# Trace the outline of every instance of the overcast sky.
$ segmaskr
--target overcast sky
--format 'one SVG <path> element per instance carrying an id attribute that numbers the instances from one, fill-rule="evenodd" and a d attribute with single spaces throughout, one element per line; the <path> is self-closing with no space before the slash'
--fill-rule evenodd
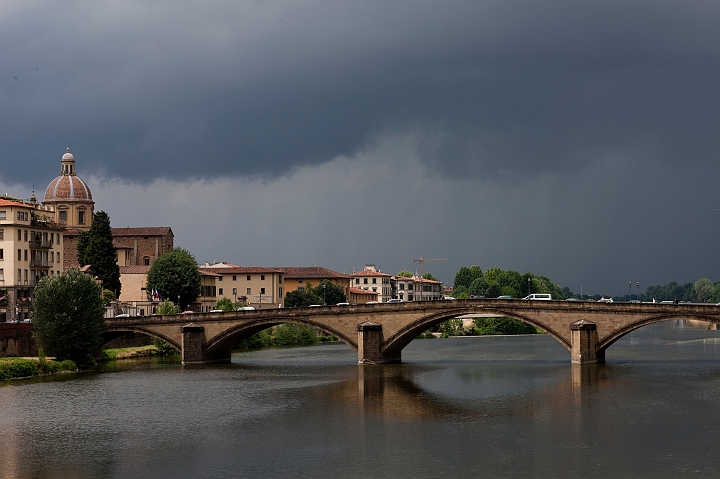
<path id="1" fill-rule="evenodd" d="M 647 285 L 720 278 L 720 27 L 720 1 L 704 1 L 399 1 L 120 1 L 30 2 L 0 2 L 0 188 L 12 195 L 28 198 L 33 185 L 39 198 L 60 169 L 60 159 L 68 145 L 75 156 L 78 175 L 90 184 L 98 210 L 108 211 L 113 226 L 171 226 L 177 245 L 192 251 L 198 261 L 226 261 L 247 266 L 301 266 L 314 264 L 349 273 L 373 262 L 384 271 L 416 270 L 415 258 L 449 258 L 423 266 L 448 284 L 461 266 L 497 267 L 542 274 L 578 293 L 624 294 L 630 281 Z"/>

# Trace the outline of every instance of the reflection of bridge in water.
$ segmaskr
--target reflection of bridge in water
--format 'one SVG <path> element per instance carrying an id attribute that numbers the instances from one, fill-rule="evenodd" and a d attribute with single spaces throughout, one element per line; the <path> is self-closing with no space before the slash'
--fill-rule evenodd
<path id="1" fill-rule="evenodd" d="M 141 333 L 166 341 L 181 352 L 183 364 L 198 364 L 229 361 L 232 349 L 255 333 L 272 326 L 287 323 L 304 324 L 330 333 L 357 351 L 359 363 L 400 363 L 402 349 L 421 333 L 442 321 L 464 315 L 512 317 L 542 329 L 571 351 L 571 362 L 582 364 L 604 362 L 605 350 L 625 334 L 648 324 L 674 319 L 698 320 L 714 323 L 720 322 L 720 306 L 696 304 L 611 303 L 482 299 L 476 300 L 433 301 L 386 304 L 274 309 L 181 315 L 106 319 L 106 336 L 107 340 L 129 332 Z"/>

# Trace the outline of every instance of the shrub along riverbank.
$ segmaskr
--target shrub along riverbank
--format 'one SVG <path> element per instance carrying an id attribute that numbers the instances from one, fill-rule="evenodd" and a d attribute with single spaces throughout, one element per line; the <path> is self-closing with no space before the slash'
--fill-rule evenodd
<path id="1" fill-rule="evenodd" d="M 58 362 L 51 360 L 47 360 L 43 355 L 36 359 L 32 359 L 11 357 L 7 358 L 0 358 L 0 380 L 28 377 L 54 373 L 65 371 L 75 371 L 78 369 L 76 363 L 70 360 L 66 360 Z"/>
<path id="2" fill-rule="evenodd" d="M 337 341 L 337 338 L 333 336 L 320 336 L 315 329 L 307 326 L 290 323 L 286 323 L 258 332 L 239 345 L 236 349 L 244 350 L 278 346 L 293 346 L 312 345 L 320 342 Z"/>

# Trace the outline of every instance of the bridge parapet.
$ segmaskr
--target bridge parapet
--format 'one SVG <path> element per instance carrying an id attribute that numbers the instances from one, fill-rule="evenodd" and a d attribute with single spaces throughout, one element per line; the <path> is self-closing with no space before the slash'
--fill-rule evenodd
<path id="1" fill-rule="evenodd" d="M 438 323 L 457 316 L 481 317 L 504 316 L 520 320 L 542 329 L 568 349 L 573 363 L 604 362 L 605 351 L 614 341 L 638 327 L 664 320 L 684 318 L 720 323 L 720 306 L 701 304 L 664 305 L 655 303 L 603 303 L 575 301 L 539 301 L 482 299 L 410 302 L 393 304 L 360 305 L 273 309 L 127 318 L 112 318 L 105 321 L 108 334 L 120 334 L 124 332 L 139 332 L 164 340 L 183 352 L 183 360 L 189 363 L 228 362 L 232 348 L 251 335 L 263 329 L 287 322 L 306 325 L 328 332 L 358 351 L 359 364 L 400 362 L 402 349 L 420 333 Z"/>

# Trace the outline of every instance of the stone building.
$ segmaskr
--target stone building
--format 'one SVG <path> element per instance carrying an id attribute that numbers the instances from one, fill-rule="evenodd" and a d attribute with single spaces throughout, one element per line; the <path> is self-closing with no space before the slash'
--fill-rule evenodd
<path id="1" fill-rule="evenodd" d="M 391 281 L 392 275 L 381 272 L 374 264 L 369 264 L 364 267 L 363 271 L 355 272 L 350 275 L 352 279 L 352 287 L 377 293 L 376 301 L 383 302 L 387 302 L 391 297 Z"/>

